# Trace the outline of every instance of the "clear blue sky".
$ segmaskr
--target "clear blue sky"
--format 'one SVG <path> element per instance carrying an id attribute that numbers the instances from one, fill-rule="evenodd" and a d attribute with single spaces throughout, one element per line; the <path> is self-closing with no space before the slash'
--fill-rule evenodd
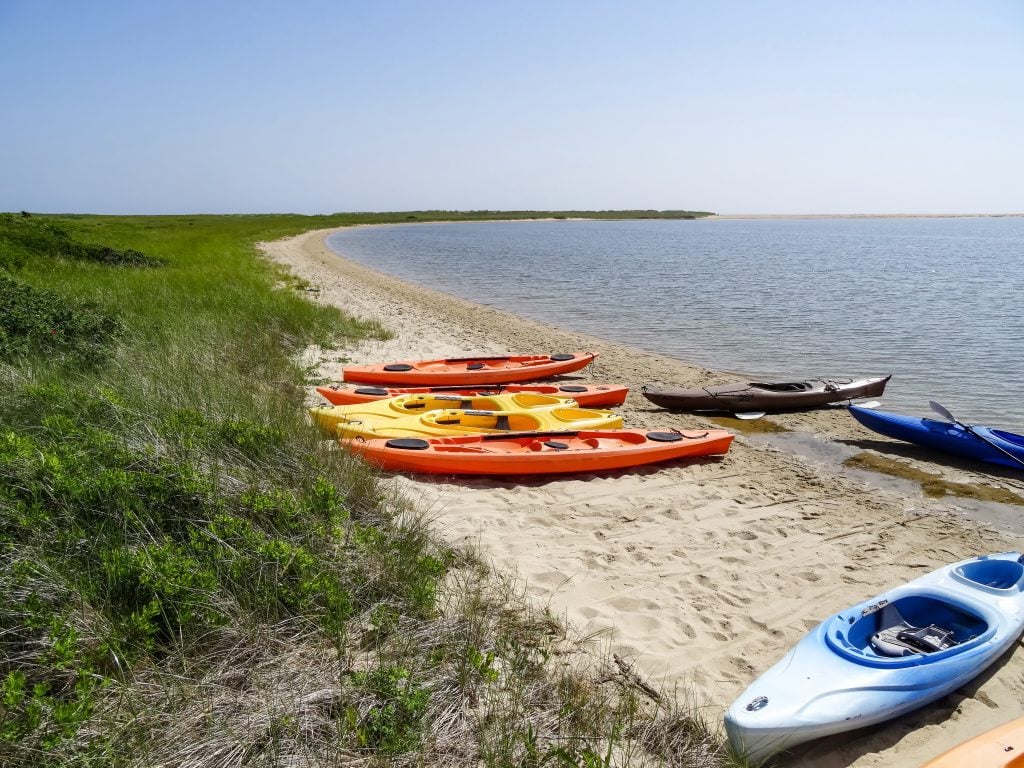
<path id="1" fill-rule="evenodd" d="M 0 112 L 0 209 L 57 212 L 139 213 L 482 209 L 690 208 L 730 213 L 1024 212 L 1024 2 L 1017 0 L 962 2 L 651 2 L 324 0 L 0 0 L 0 67 L 5 75 Z"/>

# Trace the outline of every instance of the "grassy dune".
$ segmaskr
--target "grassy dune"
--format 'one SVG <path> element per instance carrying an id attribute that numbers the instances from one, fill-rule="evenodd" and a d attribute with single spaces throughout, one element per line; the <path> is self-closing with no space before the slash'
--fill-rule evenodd
<path id="1" fill-rule="evenodd" d="M 253 244 L 315 228 L 365 222 L 499 218 L 494 212 L 336 215 L 332 216 L 0 217 L 0 686 L 0 765 L 485 765 L 489 766 L 732 765 L 713 729 L 665 694 L 646 687 L 623 662 L 598 661 L 480 559 L 434 538 L 424 520 L 359 461 L 325 447 L 303 417 L 304 377 L 295 355 L 309 344 L 340 347 L 387 330 L 308 302 L 295 280 L 260 258 Z"/>

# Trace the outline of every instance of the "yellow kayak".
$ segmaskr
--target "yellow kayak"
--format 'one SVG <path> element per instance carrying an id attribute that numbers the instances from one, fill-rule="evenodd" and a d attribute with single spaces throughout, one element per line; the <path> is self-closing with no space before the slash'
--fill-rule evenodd
<path id="1" fill-rule="evenodd" d="M 564 407 L 529 409 L 504 412 L 480 410 L 436 410 L 421 414 L 392 419 L 363 420 L 359 419 L 343 420 L 338 423 L 337 436 L 343 439 L 366 439 L 419 436 L 437 436 L 484 433 L 544 431 L 569 431 L 622 428 L 622 417 L 610 411 Z"/>
<path id="2" fill-rule="evenodd" d="M 395 419 L 441 409 L 480 410 L 506 412 L 538 408 L 550 408 L 562 406 L 576 406 L 573 398 L 531 393 L 496 394 L 487 396 L 466 396 L 451 394 L 418 393 L 397 396 L 392 398 L 370 402 L 338 406 L 331 406 L 311 408 L 310 413 L 314 422 L 331 436 L 335 435 L 339 422 L 358 419 L 371 420 Z"/>

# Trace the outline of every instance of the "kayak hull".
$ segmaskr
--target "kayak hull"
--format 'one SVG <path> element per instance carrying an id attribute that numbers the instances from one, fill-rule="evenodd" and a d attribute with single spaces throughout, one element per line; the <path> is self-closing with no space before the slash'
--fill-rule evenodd
<path id="1" fill-rule="evenodd" d="M 933 702 L 974 678 L 1012 647 L 1024 629 L 1024 568 L 1018 551 L 973 558 L 949 565 L 830 617 L 804 637 L 789 653 L 741 694 L 725 715 L 725 727 L 734 750 L 756 763 L 790 747 L 806 741 L 882 722 Z M 958 643 L 942 650 L 894 657 L 877 652 L 872 635 L 895 625 L 887 624 L 893 615 L 910 619 L 909 624 L 926 628 L 931 624 L 948 627 Z"/>
<path id="2" fill-rule="evenodd" d="M 606 384 L 595 385 L 532 383 L 469 387 L 385 387 L 332 385 L 315 388 L 318 393 L 333 405 L 345 405 L 370 402 L 406 394 L 448 394 L 464 396 L 487 396 L 505 393 L 531 392 L 575 399 L 580 407 L 597 408 L 615 407 L 624 403 L 629 390 L 627 386 Z"/>
<path id="3" fill-rule="evenodd" d="M 347 440 L 342 444 L 384 470 L 449 475 L 543 475 L 608 471 L 679 459 L 726 454 L 734 436 L 723 430 L 672 432 L 646 432 L 642 430 L 611 430 L 498 434 L 437 438 L 413 441 L 369 440 L 364 442 Z M 410 441 L 419 445 L 401 445 Z"/>
<path id="4" fill-rule="evenodd" d="M 848 381 L 812 380 L 797 382 L 759 383 L 736 383 L 697 389 L 680 389 L 645 387 L 641 390 L 643 395 L 653 403 L 667 409 L 678 411 L 766 412 L 814 408 L 854 398 L 881 396 L 891 376 Z"/>
<path id="5" fill-rule="evenodd" d="M 1019 718 L 966 741 L 925 764 L 922 768 L 1022 768 L 1024 764 L 1024 718 Z"/>
<path id="6" fill-rule="evenodd" d="M 880 434 L 932 449 L 972 459 L 1024 470 L 1024 436 L 984 426 L 971 426 L 976 435 L 972 434 L 959 425 L 948 422 L 905 415 L 855 406 L 849 406 L 850 413 L 862 425 Z"/>
<path id="7" fill-rule="evenodd" d="M 442 409 L 479 410 L 507 412 L 578 405 L 572 398 L 526 392 L 484 396 L 464 396 L 447 393 L 437 394 L 417 394 L 399 395 L 392 398 L 348 405 L 309 408 L 313 422 L 329 435 L 334 436 L 339 422 L 352 420 L 375 421 L 403 418 Z"/>
<path id="8" fill-rule="evenodd" d="M 401 386 L 486 385 L 522 382 L 575 372 L 587 366 L 597 357 L 597 353 L 577 353 L 573 354 L 458 358 L 420 361 L 398 361 L 393 363 L 352 366 L 343 369 L 343 381 L 350 382 Z"/>

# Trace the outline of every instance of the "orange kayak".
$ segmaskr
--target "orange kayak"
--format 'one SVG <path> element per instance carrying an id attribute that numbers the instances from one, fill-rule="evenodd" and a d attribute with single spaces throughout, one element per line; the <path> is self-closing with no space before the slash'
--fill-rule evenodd
<path id="1" fill-rule="evenodd" d="M 1019 718 L 966 741 L 925 764 L 922 768 L 1022 768 L 1024 764 L 1024 718 Z"/>
<path id="2" fill-rule="evenodd" d="M 581 407 L 600 408 L 622 405 L 629 391 L 627 386 L 607 384 L 595 385 L 533 383 L 470 387 L 417 387 L 399 388 L 366 386 L 348 387 L 344 385 L 333 385 L 315 388 L 317 392 L 334 405 L 360 404 L 407 394 L 447 394 L 466 397 L 489 396 L 502 393 L 528 393 L 543 394 L 573 398 Z"/>
<path id="3" fill-rule="evenodd" d="M 467 385 L 487 385 L 529 381 L 577 371 L 589 365 L 596 357 L 596 353 L 456 358 L 422 361 L 405 361 L 347 367 L 343 369 L 343 380 L 349 382 L 404 386 Z"/>
<path id="4" fill-rule="evenodd" d="M 619 469 L 682 458 L 726 454 L 734 436 L 723 430 L 649 432 L 635 429 L 506 433 L 427 438 L 402 438 L 341 441 L 343 445 L 386 470 L 452 475 L 517 475 L 589 472 Z"/>

